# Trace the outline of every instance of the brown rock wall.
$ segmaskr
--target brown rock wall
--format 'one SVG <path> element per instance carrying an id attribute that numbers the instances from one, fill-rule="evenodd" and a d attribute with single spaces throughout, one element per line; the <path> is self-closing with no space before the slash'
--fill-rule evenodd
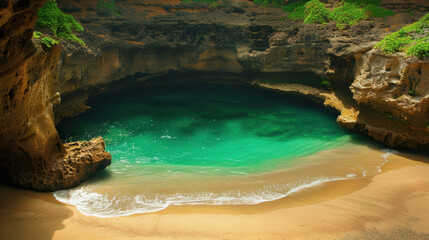
<path id="1" fill-rule="evenodd" d="M 426 128 L 426 125 L 429 121 L 429 61 L 421 60 L 415 57 L 406 57 L 402 54 L 388 55 L 383 54 L 378 50 L 372 50 L 364 55 L 359 61 L 355 80 L 351 86 L 354 98 L 358 103 L 369 105 L 378 111 L 392 114 L 391 118 L 404 121 L 409 125 L 416 127 Z M 429 128 L 427 130 L 429 137 Z"/>
<path id="2" fill-rule="evenodd" d="M 87 144 L 87 148 L 65 148 L 59 138 L 53 120 L 53 104 L 60 102 L 59 95 L 55 91 L 58 59 L 61 53 L 61 47 L 57 46 L 44 50 L 40 45 L 32 43 L 32 30 L 36 17 L 37 10 L 45 1 L 10 0 L 1 2 L 0 7 L 0 115 L 0 173 L 2 180 L 22 187 L 45 191 L 73 187 L 94 174 L 98 170 L 103 168 L 110 164 L 110 155 L 104 151 L 104 144 L 101 139 L 81 144 Z"/>

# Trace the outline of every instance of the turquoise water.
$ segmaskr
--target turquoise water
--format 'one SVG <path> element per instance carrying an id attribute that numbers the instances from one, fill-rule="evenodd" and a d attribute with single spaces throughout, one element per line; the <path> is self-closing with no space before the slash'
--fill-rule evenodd
<path id="1" fill-rule="evenodd" d="M 58 128 L 62 138 L 66 141 L 88 140 L 94 137 L 101 136 L 105 139 L 107 148 L 114 160 L 113 169 L 121 170 L 129 164 L 147 169 L 155 166 L 155 171 L 157 167 L 179 168 L 188 171 L 200 170 L 204 169 L 205 173 L 230 174 L 237 172 L 251 173 L 274 170 L 280 164 L 300 156 L 309 155 L 321 150 L 337 147 L 349 140 L 349 134 L 338 126 L 333 115 L 329 115 L 310 105 L 297 104 L 298 99 L 287 99 L 271 96 L 267 93 L 241 87 L 209 86 L 210 87 L 192 86 L 151 93 L 129 92 L 124 96 L 115 96 L 95 102 L 93 108 L 84 115 L 64 122 Z M 212 171 L 219 168 L 223 171 Z"/>
<path id="2" fill-rule="evenodd" d="M 162 209 L 171 204 L 237 204 L 242 203 L 249 204 L 249 196 L 260 201 L 273 197 L 277 198 L 300 184 L 311 184 L 316 179 L 326 178 L 333 179 L 357 175 L 346 171 L 336 176 L 324 176 L 328 173 L 316 172 L 303 178 L 289 171 L 287 177 L 273 176 L 272 173 L 314 164 L 309 160 L 301 160 L 321 151 L 338 148 L 346 144 L 362 141 L 360 137 L 342 129 L 336 124 L 334 116 L 321 109 L 298 98 L 286 97 L 245 87 L 208 85 L 210 86 L 185 86 L 151 90 L 129 91 L 105 97 L 91 103 L 92 108 L 87 113 L 72 119 L 63 121 L 57 128 L 64 142 L 87 140 L 101 135 L 106 142 L 106 150 L 112 154 L 113 164 L 95 179 L 71 191 L 61 191 L 56 193 L 57 199 L 77 205 L 83 212 L 90 215 L 105 216 L 127 215 L 137 212 L 148 212 Z M 95 200 L 104 202 L 104 206 L 98 206 Z M 91 199 L 84 202 L 77 199 Z M 277 194 L 273 195 L 273 188 Z"/>

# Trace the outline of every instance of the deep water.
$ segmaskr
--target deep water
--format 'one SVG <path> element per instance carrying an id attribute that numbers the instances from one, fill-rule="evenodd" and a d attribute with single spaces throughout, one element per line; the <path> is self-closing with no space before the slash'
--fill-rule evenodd
<path id="1" fill-rule="evenodd" d="M 196 85 L 158 89 L 131 90 L 103 97 L 91 102 L 92 108 L 85 114 L 62 122 L 57 129 L 65 142 L 91 139 L 100 135 L 106 140 L 106 148 L 113 156 L 112 165 L 95 179 L 73 190 L 55 192 L 59 200 L 77 205 L 83 213 L 105 217 L 160 210 L 172 204 L 251 204 L 280 198 L 302 187 L 314 185 L 322 182 L 365 175 L 365 171 L 374 171 L 385 161 L 381 156 L 369 170 L 361 164 L 338 166 L 339 159 L 320 159 L 308 158 L 322 151 L 337 149 L 347 145 L 366 143 L 364 138 L 338 127 L 335 121 L 336 116 L 317 106 L 302 99 L 283 96 L 242 86 Z M 315 170 L 318 163 L 322 169 L 333 163 L 339 170 Z"/>

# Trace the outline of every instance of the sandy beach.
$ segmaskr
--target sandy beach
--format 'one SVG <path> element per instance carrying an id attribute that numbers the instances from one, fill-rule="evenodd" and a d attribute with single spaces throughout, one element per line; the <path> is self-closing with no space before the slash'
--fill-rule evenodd
<path id="1" fill-rule="evenodd" d="M 382 167 L 382 173 L 361 179 L 332 182 L 300 191 L 280 200 L 255 205 L 241 206 L 171 206 L 160 212 L 112 218 L 101 218 L 82 215 L 74 206 L 68 206 L 57 201 L 51 193 L 39 193 L 16 189 L 2 185 L 0 189 L 0 239 L 154 239 L 429 239 L 429 158 L 423 155 L 401 154 L 389 156 L 389 162 Z M 380 154 L 375 149 L 373 154 Z M 365 155 L 372 155 L 370 151 Z"/>

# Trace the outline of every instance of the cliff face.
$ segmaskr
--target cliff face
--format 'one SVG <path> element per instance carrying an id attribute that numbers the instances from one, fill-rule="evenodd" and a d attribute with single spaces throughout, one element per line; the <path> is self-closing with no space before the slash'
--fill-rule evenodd
<path id="1" fill-rule="evenodd" d="M 229 3 L 220 3 L 216 6 L 202 3 L 188 3 L 172 0 L 162 2 L 149 0 L 116 1 L 118 15 L 97 9 L 96 4 L 78 0 L 60 2 L 60 6 L 82 22 L 86 30 L 81 36 L 86 42 L 88 47 L 80 47 L 67 42 L 60 62 L 59 85 L 63 103 L 55 108 L 57 121 L 86 111 L 86 99 L 100 92 L 112 90 L 116 81 L 126 79 L 130 82 L 141 82 L 173 72 L 181 73 L 198 72 L 225 73 L 243 73 L 250 78 L 248 82 L 267 88 L 299 93 L 313 93 L 327 105 L 336 108 L 341 114 L 337 121 L 343 126 L 367 134 L 392 147 L 429 148 L 429 130 L 426 126 L 428 120 L 427 59 L 420 60 L 401 56 L 387 56 L 371 50 L 383 37 L 419 19 L 429 10 L 429 3 L 425 1 L 382 1 L 383 5 L 396 11 L 396 15 L 385 19 L 379 18 L 373 21 L 363 21 L 342 31 L 337 30 L 334 23 L 323 25 L 308 25 L 283 20 L 287 14 L 278 9 L 260 8 L 248 1 L 233 1 Z M 332 88 L 327 94 L 321 85 L 321 79 L 308 80 L 301 77 L 287 77 L 290 72 L 312 73 L 331 82 Z M 410 96 L 409 87 L 418 92 L 419 96 Z M 408 15 L 408 9 L 413 9 L 414 16 Z M 273 84 L 274 77 L 281 85 Z M 309 86 L 317 90 L 307 91 Z"/>
<path id="2" fill-rule="evenodd" d="M 22 187 L 45 191 L 72 187 L 94 174 L 99 169 L 106 167 L 110 162 L 110 155 L 104 151 L 104 142 L 99 139 L 86 143 L 94 147 L 76 148 L 64 147 L 58 136 L 53 119 L 53 104 L 59 101 L 59 94 L 55 94 L 55 89 L 58 60 L 61 54 L 61 48 L 57 46 L 50 49 L 43 49 L 40 45 L 32 42 L 33 27 L 37 15 L 37 11 L 45 1 L 38 1 L 11 0 L 0 3 L 0 110 L 0 174 L 4 180 Z M 84 158 L 80 156 L 85 153 L 90 155 Z"/>
<path id="3" fill-rule="evenodd" d="M 375 139 L 384 138 L 391 145 L 411 144 L 406 142 L 410 135 L 414 136 L 415 144 L 421 144 L 425 145 L 429 144 L 428 134 L 429 114 L 429 61 L 420 60 L 414 57 L 413 58 L 405 57 L 404 54 L 386 55 L 376 50 L 371 50 L 363 55 L 359 60 L 355 80 L 351 86 L 354 98 L 360 105 L 377 113 L 377 118 L 369 118 L 368 123 L 374 126 L 381 125 L 379 119 L 388 119 L 385 128 L 391 131 L 385 131 L 384 134 L 374 134 Z M 367 110 L 365 114 L 370 115 L 370 111 Z"/>

